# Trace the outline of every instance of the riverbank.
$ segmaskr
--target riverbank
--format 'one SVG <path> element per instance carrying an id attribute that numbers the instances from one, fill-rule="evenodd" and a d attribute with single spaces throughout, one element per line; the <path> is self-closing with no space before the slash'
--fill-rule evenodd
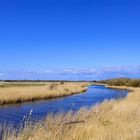
<path id="1" fill-rule="evenodd" d="M 83 82 L 37 82 L 15 82 L 10 82 L 6 83 L 2 82 L 0 84 L 0 105 L 6 104 L 19 103 L 30 101 L 55 98 L 67 96 L 74 94 L 79 93 L 86 91 L 89 85 L 89 83 Z"/>
<path id="2" fill-rule="evenodd" d="M 20 132 L 20 134 L 16 137 L 14 133 L 9 133 L 9 139 L 7 136 L 6 140 L 25 140 L 23 139 L 32 140 L 95 140 L 136 140 L 140 139 L 140 120 L 139 122 L 140 114 L 140 88 L 121 87 L 116 87 L 114 86 L 109 88 L 125 89 L 129 90 L 129 92 L 128 96 L 124 99 L 118 100 L 106 101 L 103 103 L 94 107 L 89 110 L 85 109 L 81 109 L 81 110 L 75 113 L 70 112 L 66 114 L 59 114 L 55 116 L 51 115 L 44 120 L 38 123 L 34 126 L 27 124 L 27 125 L 24 130 Z"/>

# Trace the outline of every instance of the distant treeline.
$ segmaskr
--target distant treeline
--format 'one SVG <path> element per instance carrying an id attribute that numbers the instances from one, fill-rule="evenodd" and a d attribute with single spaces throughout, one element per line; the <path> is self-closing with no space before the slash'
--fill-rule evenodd
<path id="1" fill-rule="evenodd" d="M 99 81 L 100 83 L 107 84 L 114 86 L 125 86 L 136 87 L 140 87 L 140 79 L 136 79 L 124 78 L 115 78 L 117 79 L 112 79 Z"/>
<path id="2" fill-rule="evenodd" d="M 92 82 L 94 81 L 89 81 L 81 80 L 77 81 L 67 80 L 0 80 L 0 82 Z"/>

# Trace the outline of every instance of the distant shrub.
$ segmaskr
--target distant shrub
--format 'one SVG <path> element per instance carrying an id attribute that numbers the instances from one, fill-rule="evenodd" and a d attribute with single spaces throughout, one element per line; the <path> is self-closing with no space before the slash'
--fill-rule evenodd
<path id="1" fill-rule="evenodd" d="M 62 81 L 60 83 L 61 85 L 65 85 L 63 84 L 66 82 Z"/>
<path id="2" fill-rule="evenodd" d="M 108 80 L 107 84 L 108 83 L 110 85 L 121 86 L 125 86 L 129 81 L 129 79 L 125 78 L 120 78 L 116 79 Z"/>
<path id="3" fill-rule="evenodd" d="M 128 84 L 128 86 L 136 87 L 140 87 L 140 80 L 131 80 Z"/>
<path id="4" fill-rule="evenodd" d="M 51 85 L 49 87 L 50 91 L 51 90 L 55 89 L 58 85 L 57 83 L 51 83 Z"/>
<path id="5" fill-rule="evenodd" d="M 118 78 L 114 79 L 101 81 L 102 83 L 107 84 L 114 86 L 127 86 L 136 87 L 140 87 L 140 79 L 136 79 L 122 78 Z"/>

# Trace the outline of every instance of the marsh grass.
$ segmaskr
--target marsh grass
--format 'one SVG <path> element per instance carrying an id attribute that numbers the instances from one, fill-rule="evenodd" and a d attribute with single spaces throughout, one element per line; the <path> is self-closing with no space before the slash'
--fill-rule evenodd
<path id="1" fill-rule="evenodd" d="M 73 112 L 71 111 L 67 113 L 62 113 L 55 115 L 50 114 L 47 118 L 39 122 L 32 126 L 29 122 L 26 126 L 17 136 L 14 131 L 7 136 L 6 133 L 4 139 L 5 140 L 139 140 L 140 138 L 140 88 L 119 87 L 119 88 L 131 90 L 131 91 L 125 99 L 117 100 L 106 101 L 101 104 L 94 107 L 90 109 L 84 108 L 81 109 L 77 112 Z M 117 87 L 112 87 L 115 88 Z"/>
<path id="2" fill-rule="evenodd" d="M 1 105 L 4 104 L 19 103 L 28 101 L 32 101 L 45 99 L 49 99 L 54 98 L 67 96 L 78 93 L 86 91 L 89 84 L 87 81 L 87 83 L 79 82 L 66 82 L 62 84 L 61 82 L 45 82 L 37 83 L 32 82 L 30 83 L 2 83 L 0 84 L 5 86 L 3 87 L 1 87 L 0 90 L 0 103 Z"/>

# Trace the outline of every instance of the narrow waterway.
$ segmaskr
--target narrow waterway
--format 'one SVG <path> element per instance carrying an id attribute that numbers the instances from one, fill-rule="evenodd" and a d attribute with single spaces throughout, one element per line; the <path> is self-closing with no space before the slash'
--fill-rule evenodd
<path id="1" fill-rule="evenodd" d="M 68 97 L 53 99 L 49 100 L 45 100 L 33 102 L 29 102 L 20 104 L 4 105 L 6 106 L 1 105 L 0 108 L 0 124 L 11 124 L 15 126 L 15 127 L 18 126 L 24 122 L 22 121 L 28 118 L 30 113 L 32 113 L 31 118 L 29 119 L 35 120 L 42 119 L 42 118 L 47 116 L 47 114 L 51 113 L 66 112 L 72 110 L 77 111 L 75 110 L 79 110 L 82 107 L 90 107 L 100 103 L 107 99 L 107 100 L 114 99 L 122 98 L 126 96 L 128 92 L 127 90 L 120 90 L 107 88 L 104 86 L 90 86 L 86 92 L 85 93 L 77 94 Z"/>

